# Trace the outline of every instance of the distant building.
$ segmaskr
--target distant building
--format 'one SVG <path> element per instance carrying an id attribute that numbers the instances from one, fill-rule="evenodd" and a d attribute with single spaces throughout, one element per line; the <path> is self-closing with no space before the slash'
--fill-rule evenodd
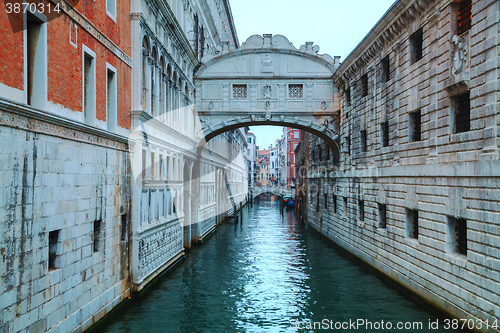
<path id="1" fill-rule="evenodd" d="M 296 177 L 295 170 L 295 149 L 299 143 L 301 137 L 300 130 L 289 128 L 288 126 L 286 136 L 286 142 L 287 146 L 286 151 L 286 168 L 287 182 L 286 184 L 288 188 L 295 184 Z"/>
<path id="2" fill-rule="evenodd" d="M 255 185 L 256 181 L 256 170 L 257 172 L 256 165 L 256 135 L 251 132 L 247 132 L 247 148 L 246 155 L 248 167 L 248 182 L 249 186 Z"/>

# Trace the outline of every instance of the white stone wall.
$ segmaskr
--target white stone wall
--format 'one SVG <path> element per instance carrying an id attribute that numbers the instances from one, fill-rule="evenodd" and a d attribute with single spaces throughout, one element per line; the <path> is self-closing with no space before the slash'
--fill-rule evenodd
<path id="1" fill-rule="evenodd" d="M 0 156 L 0 185 L 2 192 L 0 199 L 0 330 L 7 332 L 29 331 L 43 332 L 51 329 L 64 332 L 87 328 L 130 294 L 128 266 L 128 235 L 126 229 L 122 237 L 122 218 L 128 227 L 128 213 L 130 206 L 128 154 L 123 143 L 117 143 L 78 129 L 79 125 L 66 120 L 59 120 L 71 128 L 1 111 L 0 116 L 0 145 L 2 149 Z M 49 269 L 49 232 L 59 230 L 56 252 L 55 269 Z M 99 251 L 94 251 L 94 223 L 97 219 L 102 221 Z M 26 109 L 21 114 L 30 115 L 30 111 Z"/>
<path id="2" fill-rule="evenodd" d="M 319 206 L 317 192 L 308 192 L 308 222 L 336 243 L 454 317 L 487 320 L 500 320 L 500 244 L 500 163 L 498 155 L 498 119 L 500 62 L 498 55 L 499 1 L 472 1 L 472 28 L 461 36 L 467 44 L 468 57 L 461 73 L 455 75 L 453 68 L 454 3 L 439 0 L 422 10 L 415 9 L 413 1 L 399 1 L 394 8 L 400 8 L 400 14 L 412 8 L 415 18 L 407 17 L 409 24 L 371 58 L 363 53 L 370 45 L 363 45 L 352 53 L 359 58 L 347 58 L 336 74 L 341 79 L 337 83 L 351 88 L 351 102 L 349 106 L 345 93 L 342 107 L 340 172 L 332 173 L 333 162 L 320 161 L 316 155 L 309 173 L 309 190 L 314 183 L 319 190 Z M 456 93 L 470 90 L 471 106 L 471 130 L 463 133 L 454 133 L 452 100 Z M 467 227 L 467 255 L 457 254 L 451 243 L 450 218 L 465 218 Z M 423 59 L 413 64 L 410 60 L 410 35 L 419 27 L 423 28 Z M 422 139 L 413 143 L 409 138 L 409 113 L 419 109 L 422 115 Z M 418 210 L 418 238 L 408 237 L 407 209 Z M 391 79 L 382 81 L 380 60 L 387 55 L 391 58 Z M 389 146 L 381 147 L 381 121 L 389 121 Z M 380 228 L 379 203 L 387 206 L 387 227 Z M 368 72 L 368 96 L 362 96 L 359 77 Z M 367 133 L 367 150 L 362 152 L 360 133 L 364 129 Z M 354 70 L 349 67 L 362 57 L 365 63 Z M 389 13 L 387 22 L 396 22 L 399 16 Z M 364 219 L 360 215 L 360 201 L 364 201 Z M 311 156 L 316 143 L 311 140 Z M 351 146 L 346 145 L 350 134 Z M 383 35 L 385 31 L 373 29 Z"/>

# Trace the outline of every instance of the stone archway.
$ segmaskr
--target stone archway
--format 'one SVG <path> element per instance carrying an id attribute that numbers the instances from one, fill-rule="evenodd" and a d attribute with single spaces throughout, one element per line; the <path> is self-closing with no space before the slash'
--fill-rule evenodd
<path id="1" fill-rule="evenodd" d="M 334 150 L 338 149 L 340 97 L 332 77 L 339 64 L 339 57 L 318 54 L 319 46 L 309 42 L 297 49 L 283 35 L 252 35 L 236 50 L 231 50 L 226 43 L 219 49 L 217 54 L 205 56 L 202 60 L 202 64 L 195 74 L 196 98 L 196 107 L 201 123 L 196 135 L 200 147 L 217 135 L 230 130 L 246 126 L 263 125 L 285 126 L 306 130 L 322 138 Z"/>

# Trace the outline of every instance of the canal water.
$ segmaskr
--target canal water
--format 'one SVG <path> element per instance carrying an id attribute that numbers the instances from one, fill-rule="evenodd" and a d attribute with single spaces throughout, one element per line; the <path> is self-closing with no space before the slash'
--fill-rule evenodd
<path id="1" fill-rule="evenodd" d="M 364 267 L 346 257 L 328 242 L 320 238 L 296 219 L 292 211 L 287 211 L 281 216 L 279 206 L 270 200 L 262 200 L 249 209 L 243 208 L 243 220 L 239 224 L 231 221 L 223 224 L 203 246 L 193 248 L 184 261 L 157 284 L 143 297 L 122 308 L 98 330 L 105 332 L 315 332 L 324 330 L 373 332 L 388 331 L 389 325 L 392 331 L 413 332 L 454 332 L 445 328 L 445 321 L 427 306 L 415 302 Z M 434 325 L 439 321 L 439 329 Z"/>

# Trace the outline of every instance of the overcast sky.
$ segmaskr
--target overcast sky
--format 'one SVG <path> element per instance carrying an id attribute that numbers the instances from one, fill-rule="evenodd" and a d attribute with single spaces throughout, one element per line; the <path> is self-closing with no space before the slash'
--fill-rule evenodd
<path id="1" fill-rule="evenodd" d="M 332 56 L 341 56 L 342 62 L 391 6 L 395 0 L 229 0 L 240 44 L 253 34 L 263 34 L 268 33 L 285 35 L 297 49 L 307 41 L 311 41 L 320 46 L 320 54 L 326 53 Z M 281 137 L 282 131 L 281 127 L 261 126 L 255 126 L 250 128 L 257 138 L 257 144 L 261 149 L 266 148 L 277 139 Z"/>

